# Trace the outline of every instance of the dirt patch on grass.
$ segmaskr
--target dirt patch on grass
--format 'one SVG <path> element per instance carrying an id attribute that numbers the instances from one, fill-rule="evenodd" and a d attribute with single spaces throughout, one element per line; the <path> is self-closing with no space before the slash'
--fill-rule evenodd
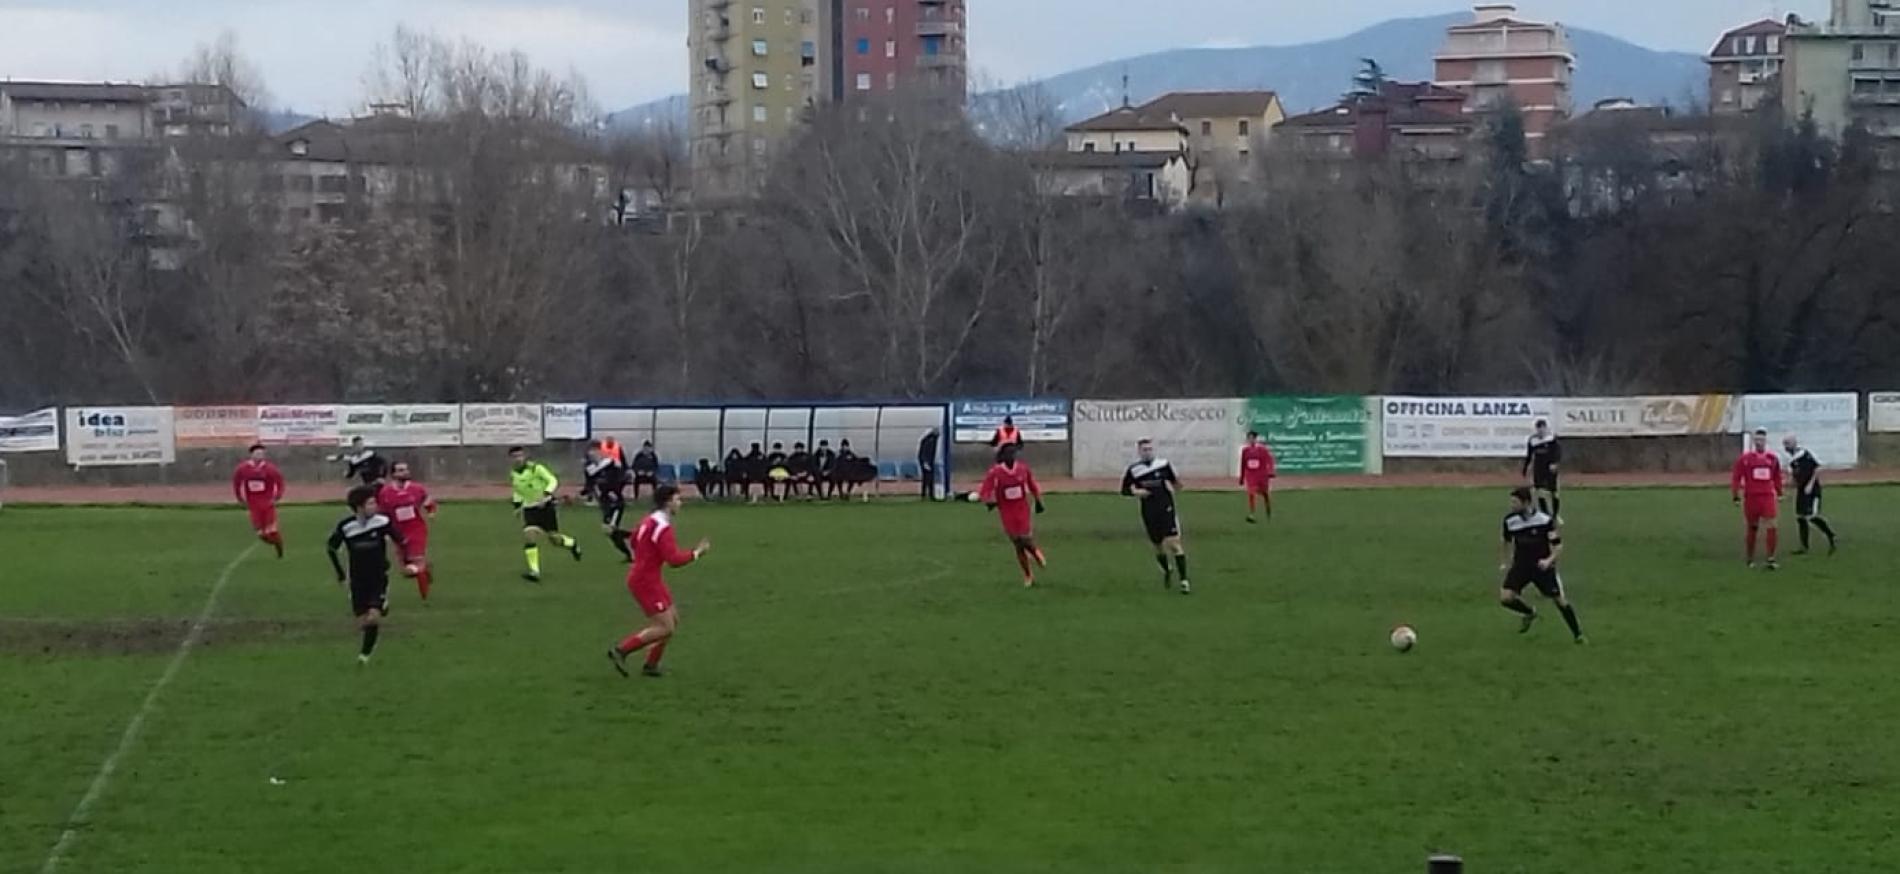
<path id="1" fill-rule="evenodd" d="M 189 633 L 193 619 L 24 620 L 0 618 L 0 654 L 52 656 L 99 655 L 146 655 L 173 652 Z M 199 646 L 213 648 L 305 637 L 312 633 L 317 623 L 306 621 L 261 620 L 229 620 L 209 622 Z"/>

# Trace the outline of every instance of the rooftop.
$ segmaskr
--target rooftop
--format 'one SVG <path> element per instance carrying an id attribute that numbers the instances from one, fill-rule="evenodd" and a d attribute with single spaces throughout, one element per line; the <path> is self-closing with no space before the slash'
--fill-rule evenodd
<path id="1" fill-rule="evenodd" d="M 150 92 L 145 86 L 125 83 L 86 83 L 31 81 L 0 81 L 0 91 L 10 99 L 58 102 L 105 102 L 140 103 L 150 101 Z"/>

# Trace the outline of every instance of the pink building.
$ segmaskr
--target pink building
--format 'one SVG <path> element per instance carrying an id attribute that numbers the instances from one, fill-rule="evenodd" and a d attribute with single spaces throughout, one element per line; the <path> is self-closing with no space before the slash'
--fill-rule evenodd
<path id="1" fill-rule="evenodd" d="M 1562 25 L 1529 21 L 1517 17 L 1517 7 L 1499 2 L 1475 6 L 1473 21 L 1448 28 L 1446 41 L 1435 57 L 1435 84 L 1469 94 L 1465 112 L 1482 112 L 1505 103 L 1513 104 L 1522 112 L 1532 155 L 1541 155 L 1547 133 L 1573 111 L 1572 82 L 1576 58 Z"/>

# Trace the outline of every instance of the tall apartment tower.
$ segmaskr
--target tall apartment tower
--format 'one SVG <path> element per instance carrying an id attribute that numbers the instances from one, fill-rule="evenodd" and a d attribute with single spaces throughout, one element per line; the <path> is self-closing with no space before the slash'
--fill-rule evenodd
<path id="1" fill-rule="evenodd" d="M 775 148 L 802 123 L 807 112 L 829 94 L 833 87 L 823 50 L 832 0 L 689 0 L 690 117 L 689 128 L 694 198 L 703 203 L 746 197 L 762 185 Z"/>
<path id="2" fill-rule="evenodd" d="M 1531 154 L 1542 155 L 1544 139 L 1555 125 L 1570 115 L 1573 109 L 1572 82 L 1576 58 L 1562 25 L 1518 19 L 1516 6 L 1504 3 L 1477 4 L 1473 21 L 1448 27 L 1446 41 L 1435 56 L 1435 84 L 1469 94 L 1465 111 L 1481 113 L 1508 101 L 1522 111 Z"/>
<path id="3" fill-rule="evenodd" d="M 1830 19 L 1824 24 L 1792 23 L 1782 45 L 1786 55 L 1781 72 L 1781 106 L 1790 117 L 1809 114 L 1822 132 L 1839 137 L 1852 128 L 1859 127 L 1883 139 L 1900 139 L 1900 0 L 1833 0 Z"/>
<path id="4" fill-rule="evenodd" d="M 953 95 L 960 103 L 967 86 L 966 0 L 824 0 L 831 5 L 830 16 L 834 24 L 830 49 L 836 52 L 832 98 L 838 101 L 908 89 L 934 91 Z"/>

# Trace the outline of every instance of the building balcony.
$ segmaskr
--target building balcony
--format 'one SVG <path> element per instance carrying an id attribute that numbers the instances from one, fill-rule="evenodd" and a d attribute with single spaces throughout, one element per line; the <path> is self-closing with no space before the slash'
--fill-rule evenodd
<path id="1" fill-rule="evenodd" d="M 922 19 L 917 23 L 916 34 L 921 37 L 946 37 L 961 34 L 963 29 L 962 23 L 949 19 Z"/>
<path id="2" fill-rule="evenodd" d="M 920 55 L 917 60 L 918 69 L 937 70 L 960 68 L 966 66 L 965 59 L 959 55 L 947 53 L 932 55 Z"/>

